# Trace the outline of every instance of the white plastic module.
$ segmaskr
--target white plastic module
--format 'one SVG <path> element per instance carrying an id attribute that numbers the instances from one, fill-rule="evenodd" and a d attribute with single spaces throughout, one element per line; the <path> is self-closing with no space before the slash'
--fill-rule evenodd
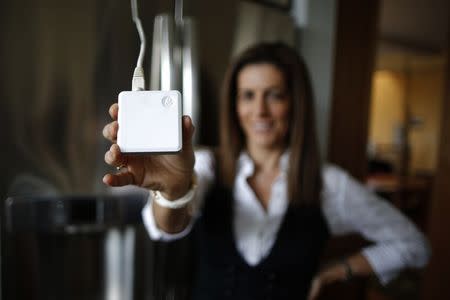
<path id="1" fill-rule="evenodd" d="M 118 103 L 119 107 L 118 120 L 119 125 L 117 141 L 122 153 L 174 153 L 179 152 L 182 148 L 182 101 L 180 92 L 173 90 L 171 91 L 124 91 L 120 93 Z"/>

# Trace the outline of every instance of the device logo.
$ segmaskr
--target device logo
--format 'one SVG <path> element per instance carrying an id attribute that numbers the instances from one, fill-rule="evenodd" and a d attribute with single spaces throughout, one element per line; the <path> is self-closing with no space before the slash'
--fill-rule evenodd
<path id="1" fill-rule="evenodd" d="M 166 96 L 162 98 L 162 105 L 167 108 L 171 106 L 172 106 L 173 102 L 173 99 L 171 97 L 167 96 Z"/>

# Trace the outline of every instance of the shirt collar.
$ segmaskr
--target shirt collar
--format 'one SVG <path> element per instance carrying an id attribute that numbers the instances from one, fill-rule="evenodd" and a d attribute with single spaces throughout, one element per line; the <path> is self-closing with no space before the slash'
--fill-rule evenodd
<path id="1" fill-rule="evenodd" d="M 240 153 L 238 160 L 237 171 L 237 175 L 247 177 L 251 176 L 254 172 L 254 163 L 248 153 L 245 150 Z M 287 174 L 289 166 L 290 150 L 286 149 L 280 158 L 279 164 L 280 170 L 282 174 Z"/>
<path id="2" fill-rule="evenodd" d="M 237 175 L 240 176 L 247 177 L 251 176 L 254 172 L 254 163 L 246 151 L 241 151 L 241 152 L 238 159 L 237 171 Z"/>
<path id="3" fill-rule="evenodd" d="M 290 154 L 290 150 L 288 149 L 286 149 L 282 155 L 280 159 L 280 171 L 287 174 L 289 167 Z"/>

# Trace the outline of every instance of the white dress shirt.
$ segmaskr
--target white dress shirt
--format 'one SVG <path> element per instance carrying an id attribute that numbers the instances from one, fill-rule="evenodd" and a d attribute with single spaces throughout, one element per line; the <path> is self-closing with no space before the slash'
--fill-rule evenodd
<path id="1" fill-rule="evenodd" d="M 323 175 L 322 208 L 326 222 L 332 235 L 336 236 L 355 232 L 359 233 L 368 240 L 373 241 L 374 245 L 362 249 L 362 253 L 371 265 L 380 281 L 385 284 L 401 270 L 406 267 L 423 267 L 427 262 L 430 255 L 430 250 L 426 239 L 409 220 L 385 200 L 379 198 L 373 193 L 336 166 L 326 165 L 323 169 Z M 233 190 L 234 202 L 233 230 L 238 251 L 249 265 L 257 265 L 262 259 L 268 255 L 276 239 L 277 233 L 288 208 L 287 189 L 287 176 L 289 153 L 285 152 L 280 160 L 280 173 L 273 183 L 267 210 L 264 209 L 246 180 L 254 173 L 254 163 L 248 155 L 243 152 L 239 157 L 236 176 Z M 143 221 L 152 240 L 170 241 L 182 238 L 190 232 L 195 221 L 200 216 L 204 195 L 214 182 L 214 157 L 210 151 L 203 150 L 195 152 L 196 160 L 194 169 L 198 180 L 197 196 L 193 201 L 193 217 L 190 223 L 181 233 L 171 234 L 164 232 L 158 228 L 155 222 L 151 202 L 151 197 L 142 212 Z"/>

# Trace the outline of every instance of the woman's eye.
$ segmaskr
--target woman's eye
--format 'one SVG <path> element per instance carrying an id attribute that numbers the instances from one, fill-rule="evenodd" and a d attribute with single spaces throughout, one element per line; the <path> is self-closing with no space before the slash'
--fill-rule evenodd
<path id="1" fill-rule="evenodd" d="M 279 91 L 271 91 L 268 93 L 268 97 L 269 99 L 280 100 L 285 98 L 285 94 L 283 92 Z"/>
<path id="2" fill-rule="evenodd" d="M 239 94 L 239 98 L 243 100 L 250 100 L 254 97 L 253 92 L 249 91 L 244 91 Z"/>

